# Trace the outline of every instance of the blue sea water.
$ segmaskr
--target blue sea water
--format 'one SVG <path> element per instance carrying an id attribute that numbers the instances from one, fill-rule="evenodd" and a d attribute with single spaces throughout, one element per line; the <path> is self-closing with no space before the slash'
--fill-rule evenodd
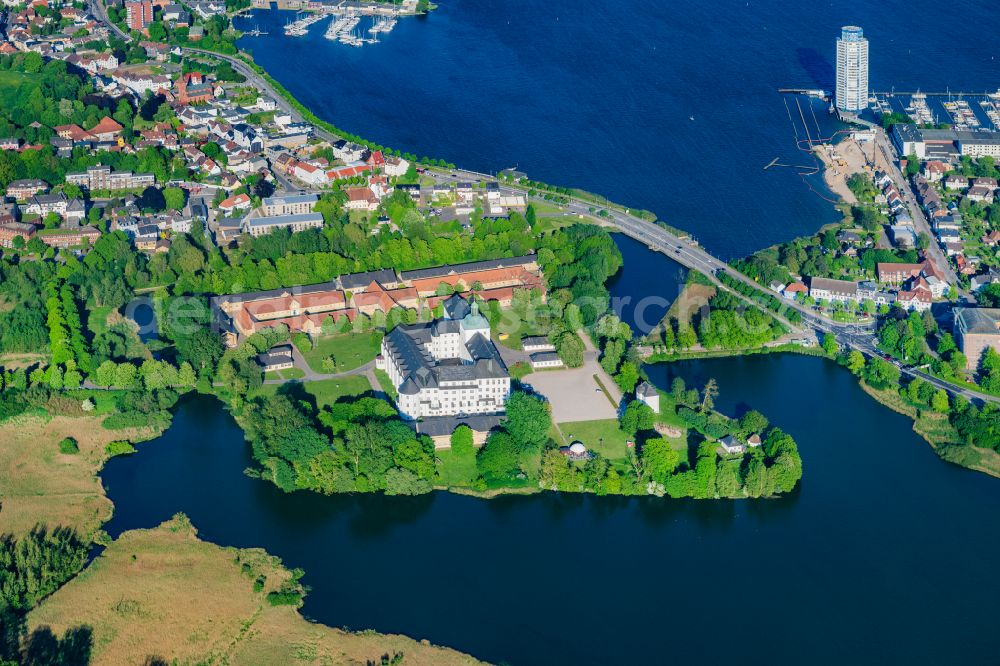
<path id="1" fill-rule="evenodd" d="M 819 174 L 803 180 L 793 168 L 762 169 L 776 157 L 789 164 L 813 164 L 810 156 L 797 150 L 785 98 L 775 91 L 781 86 L 833 89 L 834 43 L 842 24 L 861 24 L 871 42 L 871 79 L 874 89 L 995 90 L 1000 84 L 1000 12 L 994 2 L 963 0 L 946 3 L 911 0 L 821 2 L 722 0 L 717 2 L 640 0 L 505 0 L 440 0 L 440 8 L 426 17 L 402 20 L 379 44 L 356 48 L 323 39 L 324 21 L 303 38 L 285 38 L 281 28 L 292 14 L 278 11 L 257 12 L 241 25 L 268 28 L 269 36 L 243 39 L 240 44 L 307 106 L 337 126 L 402 150 L 442 158 L 476 170 L 493 171 L 516 165 L 538 180 L 588 189 L 635 207 L 647 208 L 672 225 L 690 231 L 710 249 L 728 258 L 812 231 L 837 218 Z M 836 127 L 823 102 L 803 107 L 811 135 L 829 136 Z M 788 99 L 799 136 L 805 135 L 793 99 Z"/>

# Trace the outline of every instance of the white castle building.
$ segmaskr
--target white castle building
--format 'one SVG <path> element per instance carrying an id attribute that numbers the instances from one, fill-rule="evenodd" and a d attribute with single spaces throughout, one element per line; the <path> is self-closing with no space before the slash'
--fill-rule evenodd
<path id="1" fill-rule="evenodd" d="M 445 303 L 445 318 L 426 324 L 398 326 L 384 337 L 377 367 L 386 371 L 398 394 L 397 407 L 404 418 L 414 420 L 436 417 L 503 414 L 510 391 L 510 375 L 490 335 L 490 323 L 480 314 L 476 301 L 471 304 L 456 295 Z"/>

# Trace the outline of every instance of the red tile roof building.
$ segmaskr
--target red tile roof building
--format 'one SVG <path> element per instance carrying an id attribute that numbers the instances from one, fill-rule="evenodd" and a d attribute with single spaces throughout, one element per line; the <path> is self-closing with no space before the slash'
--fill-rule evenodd
<path id="1" fill-rule="evenodd" d="M 148 27 L 153 20 L 153 4 L 148 0 L 136 0 L 138 1 L 125 2 L 126 18 L 126 22 L 129 28 L 143 33 L 148 35 Z"/>
<path id="2" fill-rule="evenodd" d="M 377 272 L 390 274 L 370 280 L 365 287 L 337 279 L 328 283 L 212 298 L 212 308 L 226 332 L 227 344 L 235 346 L 240 338 L 265 328 L 287 325 L 290 331 L 319 334 L 328 318 L 334 323 L 355 320 L 359 314 L 373 316 L 378 313 L 387 314 L 395 308 L 418 310 L 422 307 L 434 308 L 449 296 L 437 296 L 438 286 L 444 281 L 454 290 L 467 294 L 473 284 L 481 288 L 474 293 L 483 300 L 499 302 L 503 306 L 510 306 L 516 291 L 522 289 L 536 289 L 545 294 L 544 281 L 540 275 L 521 265 L 480 270 L 466 270 L 461 266 L 442 267 L 443 276 L 409 280 L 400 279 L 392 270 Z M 350 290 L 349 297 L 341 285 Z M 387 290 L 386 285 L 396 287 Z"/>

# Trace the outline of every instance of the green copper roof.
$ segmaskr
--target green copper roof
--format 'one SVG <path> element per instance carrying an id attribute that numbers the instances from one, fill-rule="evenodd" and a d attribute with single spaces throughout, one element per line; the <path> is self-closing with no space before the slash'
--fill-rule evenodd
<path id="1" fill-rule="evenodd" d="M 470 313 L 463 318 L 462 323 L 462 327 L 466 330 L 488 330 L 490 327 L 488 320 L 480 314 L 479 309 L 478 302 L 473 299 Z"/>

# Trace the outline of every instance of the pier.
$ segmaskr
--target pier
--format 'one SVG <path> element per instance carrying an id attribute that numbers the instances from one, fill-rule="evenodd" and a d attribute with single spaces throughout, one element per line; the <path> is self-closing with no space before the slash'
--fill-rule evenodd
<path id="1" fill-rule="evenodd" d="M 308 34 L 308 29 L 314 24 L 324 19 L 328 14 L 324 12 L 316 12 L 318 13 L 308 14 L 304 17 L 290 23 L 285 26 L 285 32 L 286 36 L 303 36 Z"/>

